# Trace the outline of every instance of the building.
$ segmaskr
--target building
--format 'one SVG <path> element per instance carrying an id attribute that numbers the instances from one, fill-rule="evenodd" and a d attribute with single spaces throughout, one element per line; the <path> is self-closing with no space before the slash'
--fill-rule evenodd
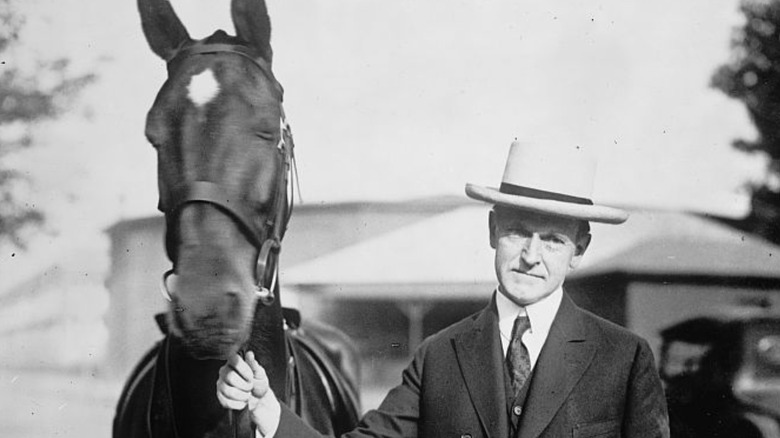
<path id="1" fill-rule="evenodd" d="M 604 316 L 631 329 L 649 340 L 657 353 L 661 342 L 659 330 L 693 316 L 722 314 L 742 309 L 763 309 L 780 313 L 780 247 L 717 222 L 697 216 L 666 212 L 638 212 L 631 217 L 624 227 L 594 226 L 594 237 L 601 245 L 594 248 L 593 256 L 570 280 L 569 287 L 583 305 L 597 310 Z"/>
<path id="2" fill-rule="evenodd" d="M 165 225 L 164 218 L 160 215 L 119 221 L 107 230 L 111 242 L 109 271 L 106 282 L 110 295 L 110 305 L 105 317 L 109 335 L 106 366 L 119 373 L 128 374 L 134 365 L 162 335 L 155 322 L 154 315 L 167 310 L 167 302 L 160 292 L 161 275 L 171 267 L 163 246 Z M 282 272 L 282 287 L 284 288 L 284 270 L 288 268 L 400 227 L 455 208 L 457 202 L 449 198 L 438 198 L 429 202 L 425 200 L 408 203 L 347 203 L 331 205 L 301 205 L 296 207 L 283 241 L 280 265 Z M 281 291 L 283 305 L 290 305 L 295 301 L 285 296 L 285 289 Z"/>
<path id="3" fill-rule="evenodd" d="M 6 271 L 2 273 L 3 282 L 0 293 L 0 366 L 24 370 L 90 372 L 100 369 L 104 363 L 108 330 L 102 319 L 108 307 L 108 295 L 104 282 L 108 266 L 107 240 L 103 239 L 89 239 L 80 234 L 73 239 L 51 238 L 36 247 L 37 251 L 13 255 L 14 260 L 5 262 Z"/>
<path id="4" fill-rule="evenodd" d="M 400 371 L 421 339 L 485 306 L 496 283 L 487 228 L 488 206 L 466 200 L 438 198 L 406 203 L 353 203 L 297 207 L 283 243 L 280 278 L 282 304 L 300 309 L 305 318 L 313 318 L 338 327 L 352 337 L 362 354 L 365 407 L 372 407 L 388 387 L 400 381 Z M 566 287 L 579 304 L 648 338 L 657 350 L 659 329 L 690 316 L 736 306 L 757 306 L 780 311 L 780 248 L 703 217 L 674 212 L 636 211 L 625 225 L 616 226 L 593 224 L 594 243 Z M 162 248 L 163 222 L 161 217 L 120 222 L 109 230 L 112 243 L 112 266 L 108 284 L 112 300 L 107 318 L 111 339 L 108 357 L 118 366 L 130 367 L 159 336 L 151 315 L 165 309 L 165 301 L 156 290 L 160 275 L 170 266 Z"/>

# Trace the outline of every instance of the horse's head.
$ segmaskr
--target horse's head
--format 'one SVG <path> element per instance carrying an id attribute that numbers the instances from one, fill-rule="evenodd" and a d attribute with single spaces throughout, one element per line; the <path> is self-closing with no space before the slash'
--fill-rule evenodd
<path id="1" fill-rule="evenodd" d="M 292 148 L 291 138 L 285 126 L 281 103 L 282 91 L 271 71 L 270 22 L 263 0 L 233 0 L 231 7 L 237 37 L 219 31 L 204 40 L 192 41 L 167 0 L 138 0 L 144 33 L 153 51 L 168 63 L 168 79 L 160 90 L 147 118 L 146 135 L 158 153 L 159 207 L 166 215 L 166 249 L 175 269 L 164 276 L 163 284 L 171 300 L 169 325 L 196 358 L 223 358 L 239 349 L 248 340 L 256 304 L 273 298 L 278 248 L 289 213 L 287 187 Z"/>

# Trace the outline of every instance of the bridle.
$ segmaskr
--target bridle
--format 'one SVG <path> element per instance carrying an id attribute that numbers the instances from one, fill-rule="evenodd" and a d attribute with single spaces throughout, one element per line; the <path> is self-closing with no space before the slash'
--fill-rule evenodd
<path id="1" fill-rule="evenodd" d="M 261 304 L 268 306 L 274 302 L 278 276 L 278 262 L 282 240 L 292 213 L 294 193 L 292 189 L 297 178 L 297 170 L 295 165 L 293 136 L 282 105 L 283 89 L 274 76 L 268 63 L 249 47 L 231 44 L 203 44 L 181 48 L 168 61 L 168 69 L 169 77 L 176 71 L 181 61 L 186 57 L 224 53 L 235 54 L 251 61 L 272 83 L 281 108 L 280 125 L 280 137 L 277 145 L 278 157 L 282 170 L 279 174 L 274 209 L 261 230 L 254 226 L 254 213 L 250 207 L 241 202 L 241 198 L 226 188 L 210 181 L 197 181 L 181 184 L 173 189 L 169 205 L 159 206 L 166 218 L 166 250 L 175 267 L 162 275 L 161 291 L 166 300 L 172 301 L 173 295 L 167 284 L 169 277 L 175 273 L 176 255 L 175 232 L 176 222 L 181 211 L 189 203 L 207 203 L 215 205 L 230 216 L 239 226 L 250 241 L 258 250 L 255 272 L 255 293 Z"/>
<path id="2" fill-rule="evenodd" d="M 168 287 L 168 278 L 175 274 L 177 256 L 176 252 L 175 231 L 179 215 L 184 207 L 191 203 L 208 203 L 216 206 L 234 220 L 248 239 L 258 251 L 255 267 L 255 294 L 262 305 L 268 306 L 275 302 L 275 291 L 278 285 L 278 264 L 282 241 L 293 210 L 293 188 L 297 182 L 297 170 L 295 161 L 293 136 L 282 105 L 283 89 L 274 76 L 269 63 L 250 47 L 240 45 L 206 43 L 181 48 L 167 61 L 169 78 L 175 73 L 181 61 L 186 57 L 224 53 L 235 54 L 251 61 L 270 81 L 280 105 L 280 135 L 276 150 L 281 170 L 277 182 L 274 209 L 261 227 L 255 227 L 255 214 L 251 207 L 242 202 L 241 197 L 227 188 L 210 181 L 195 181 L 174 187 L 166 205 L 160 204 L 159 208 L 166 216 L 166 233 L 165 244 L 169 259 L 173 261 L 174 267 L 162 274 L 161 291 L 166 300 L 173 301 L 174 295 Z M 232 410 L 228 410 L 229 421 L 233 426 L 233 434 L 237 438 L 241 435 L 242 425 L 246 425 L 246 411 L 242 421 L 235 418 Z"/>

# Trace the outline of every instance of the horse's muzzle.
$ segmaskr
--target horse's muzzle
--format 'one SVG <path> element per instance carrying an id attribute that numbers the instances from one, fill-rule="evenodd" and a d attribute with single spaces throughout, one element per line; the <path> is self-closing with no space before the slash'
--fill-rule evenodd
<path id="1" fill-rule="evenodd" d="M 174 332 L 180 337 L 185 348 L 193 357 L 200 359 L 225 359 L 236 351 L 248 341 L 251 322 L 246 318 L 242 317 L 239 300 L 229 303 L 230 309 L 219 312 L 210 312 L 204 315 L 196 314 L 181 304 L 180 300 L 174 299 L 171 304 L 171 319 Z"/>

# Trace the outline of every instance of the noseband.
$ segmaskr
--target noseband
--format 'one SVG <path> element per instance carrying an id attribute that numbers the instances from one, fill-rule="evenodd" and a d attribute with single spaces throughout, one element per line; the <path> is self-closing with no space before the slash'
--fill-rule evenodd
<path id="1" fill-rule="evenodd" d="M 241 201 L 241 197 L 222 186 L 210 181 L 197 181 L 181 184 L 172 191 L 171 202 L 167 205 L 160 208 L 165 214 L 167 226 L 166 247 L 169 257 L 174 263 L 174 268 L 163 274 L 161 288 L 162 294 L 168 301 L 172 301 L 172 294 L 167 284 L 167 280 L 175 271 L 176 256 L 175 229 L 178 217 L 184 207 L 191 203 L 207 203 L 215 205 L 234 220 L 258 251 L 255 274 L 255 293 L 263 305 L 270 305 L 275 299 L 274 293 L 278 277 L 278 260 L 281 248 L 281 242 L 287 227 L 293 208 L 293 195 L 292 188 L 295 175 L 294 144 L 291 129 L 281 104 L 283 93 L 283 89 L 273 75 L 269 64 L 250 48 L 244 46 L 228 44 L 205 44 L 187 47 L 180 50 L 168 61 L 169 78 L 183 59 L 192 56 L 225 53 L 235 54 L 251 61 L 272 83 L 281 108 L 280 127 L 280 138 L 277 146 L 278 158 L 283 170 L 279 175 L 274 212 L 267 220 L 261 230 L 254 226 L 254 213 L 251 207 Z"/>

